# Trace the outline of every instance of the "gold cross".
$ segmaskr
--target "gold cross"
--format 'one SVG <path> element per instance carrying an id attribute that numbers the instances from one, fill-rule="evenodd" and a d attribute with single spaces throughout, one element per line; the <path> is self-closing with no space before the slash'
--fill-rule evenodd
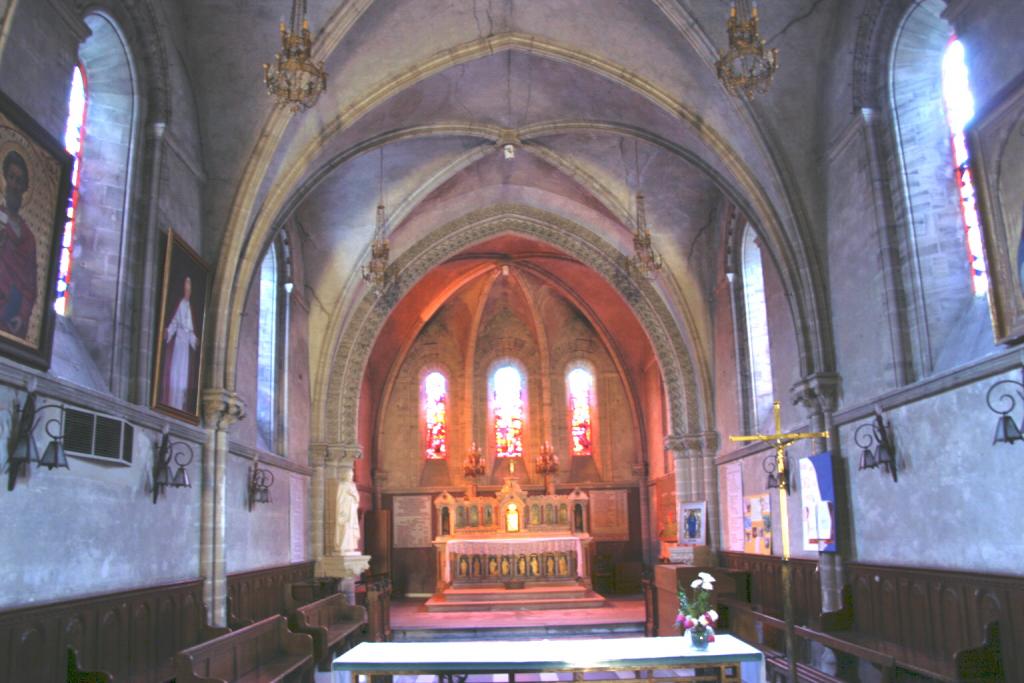
<path id="1" fill-rule="evenodd" d="M 783 550 L 783 559 L 788 562 L 790 555 L 789 520 L 788 509 L 788 491 L 785 485 L 786 477 L 785 450 L 792 443 L 799 440 L 813 438 L 829 438 L 829 431 L 806 433 L 785 433 L 782 430 L 780 401 L 774 401 L 773 405 L 775 429 L 775 434 L 763 435 L 759 434 L 750 436 L 729 436 L 730 440 L 736 442 L 774 442 L 776 451 L 776 466 L 779 482 L 780 516 Z"/>

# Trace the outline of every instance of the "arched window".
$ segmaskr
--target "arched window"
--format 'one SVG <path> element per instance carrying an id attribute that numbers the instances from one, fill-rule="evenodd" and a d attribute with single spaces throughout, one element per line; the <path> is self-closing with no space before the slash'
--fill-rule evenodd
<path id="1" fill-rule="evenodd" d="M 747 348 L 747 359 L 750 382 L 750 412 L 754 428 L 761 426 L 770 414 L 774 396 L 772 376 L 764 274 L 761 251 L 755 230 L 748 224 L 745 229 L 741 248 L 743 301 Z"/>
<path id="2" fill-rule="evenodd" d="M 424 428 L 424 455 L 427 460 L 446 459 L 447 453 L 447 379 L 440 371 L 433 371 L 426 375 L 422 383 L 421 395 L 423 404 Z"/>
<path id="3" fill-rule="evenodd" d="M 981 229 L 977 211 L 975 190 L 969 167 L 969 159 L 965 136 L 965 127 L 974 115 L 974 99 L 970 89 L 963 44 L 954 36 L 950 40 L 942 60 L 942 75 L 943 97 L 947 121 L 949 125 L 955 177 L 959 192 L 966 239 L 968 262 L 973 290 L 976 296 L 987 295 L 989 284 L 986 265 L 982 249 Z"/>
<path id="4" fill-rule="evenodd" d="M 70 376 L 92 388 L 127 396 L 136 376 L 139 339 L 130 332 L 140 326 L 140 282 L 134 281 L 145 270 L 139 262 L 139 236 L 128 234 L 133 222 L 131 185 L 137 146 L 139 101 L 134 64 L 119 26 L 106 13 L 92 12 L 83 19 L 91 32 L 79 46 L 77 68 L 68 73 L 69 93 L 65 145 L 74 158 L 73 190 L 60 255 L 55 310 L 74 324 L 58 323 L 55 334 L 53 372 L 60 376 Z"/>
<path id="5" fill-rule="evenodd" d="M 256 418 L 259 434 L 265 448 L 274 449 L 276 445 L 276 411 L 278 351 L 278 308 L 279 300 L 278 273 L 279 267 L 276 244 L 270 243 L 260 267 L 257 351 L 257 385 Z"/>
<path id="6" fill-rule="evenodd" d="M 584 365 L 580 364 L 569 371 L 566 378 L 568 405 L 570 444 L 570 454 L 574 456 L 593 456 L 593 427 L 594 409 L 596 404 L 594 375 L 592 371 Z"/>
<path id="7" fill-rule="evenodd" d="M 503 365 L 495 370 L 492 377 L 491 408 L 496 458 L 523 457 L 523 431 L 525 419 L 525 403 L 523 375 L 514 365 Z"/>
<path id="8" fill-rule="evenodd" d="M 907 343 L 904 362 L 908 365 L 907 381 L 966 363 L 995 350 L 990 335 L 963 335 L 963 329 L 979 329 L 989 323 L 987 271 L 982 254 L 972 179 L 968 167 L 963 128 L 973 115 L 974 104 L 968 87 L 963 45 L 954 38 L 952 27 L 943 16 L 947 4 L 941 0 L 918 0 L 910 4 L 899 25 L 891 53 L 889 91 L 897 166 L 893 184 L 895 219 L 907 229 L 893 236 L 892 248 L 905 259 L 894 274 L 894 313 L 900 317 Z"/>
<path id="9" fill-rule="evenodd" d="M 66 151 L 73 157 L 73 167 L 71 179 L 72 193 L 67 212 L 67 219 L 64 227 L 58 271 L 57 294 L 54 305 L 56 312 L 60 315 L 66 315 L 73 256 L 72 249 L 79 194 L 79 183 L 82 164 L 87 107 L 86 92 L 86 75 L 80 63 L 73 70 L 69 99 L 69 113 L 64 138 Z"/>

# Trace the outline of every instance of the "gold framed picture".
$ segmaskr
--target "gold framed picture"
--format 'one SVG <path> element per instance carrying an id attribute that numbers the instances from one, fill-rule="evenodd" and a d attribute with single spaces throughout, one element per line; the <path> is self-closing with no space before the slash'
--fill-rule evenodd
<path id="1" fill-rule="evenodd" d="M 152 398 L 152 406 L 158 410 L 193 423 L 199 423 L 199 389 L 205 326 L 205 315 L 210 284 L 210 269 L 196 253 L 170 229 L 165 240 L 162 286 L 161 290 Z"/>
<path id="2" fill-rule="evenodd" d="M 54 304 L 61 242 L 68 215 L 72 158 L 56 140 L 7 96 L 0 92 L 0 167 L 3 182 L 2 201 L 0 205 L 0 353 L 26 364 L 45 369 L 50 365 L 55 317 Z"/>
<path id="3" fill-rule="evenodd" d="M 1009 343 L 1024 337 L 1024 77 L 1020 77 L 1003 92 L 992 98 L 996 105 L 978 114 L 968 128 L 971 173 L 974 177 L 990 284 L 989 300 L 995 339 L 998 343 Z"/>

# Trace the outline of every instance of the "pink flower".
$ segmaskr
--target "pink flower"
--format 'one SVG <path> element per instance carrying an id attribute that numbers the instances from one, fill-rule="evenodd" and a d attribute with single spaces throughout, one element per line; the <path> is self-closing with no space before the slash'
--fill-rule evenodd
<path id="1" fill-rule="evenodd" d="M 714 634 L 710 634 L 707 639 L 708 643 L 716 641 L 715 640 L 715 636 Z"/>
<path id="2" fill-rule="evenodd" d="M 688 614 L 683 621 L 683 627 L 686 629 L 690 629 L 694 627 L 696 623 Z"/>
<path id="3" fill-rule="evenodd" d="M 678 613 L 675 619 L 675 623 L 676 625 L 680 625 L 684 623 L 684 615 Z"/>

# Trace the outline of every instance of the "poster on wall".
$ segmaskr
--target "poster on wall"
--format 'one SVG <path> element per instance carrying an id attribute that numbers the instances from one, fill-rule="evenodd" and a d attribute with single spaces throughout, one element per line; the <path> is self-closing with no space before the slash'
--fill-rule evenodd
<path id="1" fill-rule="evenodd" d="M 58 264 L 65 222 L 69 211 L 68 200 L 72 159 L 58 142 L 9 98 L 0 93 L 0 175 L 4 184 L 0 201 L 0 353 L 21 362 L 45 369 L 49 368 L 55 319 L 54 301 L 57 289 Z"/>
<path id="2" fill-rule="evenodd" d="M 742 483 L 742 467 L 740 462 L 725 464 L 723 477 L 725 489 L 725 493 L 722 498 L 725 502 L 725 549 L 731 551 L 742 552 L 744 548 L 744 505 Z"/>
<path id="3" fill-rule="evenodd" d="M 629 540 L 628 494 L 626 490 L 615 489 L 613 490 L 594 490 L 589 492 L 590 501 L 591 533 L 596 540 Z"/>
<path id="4" fill-rule="evenodd" d="M 803 550 L 835 553 L 835 496 L 831 453 L 827 452 L 800 459 L 800 479 L 802 510 Z"/>
<path id="5" fill-rule="evenodd" d="M 1018 78 L 1009 95 L 998 100 L 995 106 L 979 113 L 969 126 L 968 135 L 971 174 L 975 182 L 985 259 L 988 270 L 990 310 L 996 342 L 1003 343 L 1024 337 L 1024 78 Z"/>
<path id="6" fill-rule="evenodd" d="M 394 548 L 428 548 L 432 546 L 431 524 L 433 509 L 430 495 L 410 495 L 408 496 L 394 496 L 392 500 Z"/>
<path id="7" fill-rule="evenodd" d="M 681 544 L 688 545 L 706 545 L 706 501 L 692 503 L 681 503 L 678 517 L 681 530 Z"/>
<path id="8" fill-rule="evenodd" d="M 771 509 L 769 493 L 764 493 L 744 497 L 744 511 L 743 515 L 744 535 L 744 552 L 749 554 L 770 555 L 772 547 Z"/>

